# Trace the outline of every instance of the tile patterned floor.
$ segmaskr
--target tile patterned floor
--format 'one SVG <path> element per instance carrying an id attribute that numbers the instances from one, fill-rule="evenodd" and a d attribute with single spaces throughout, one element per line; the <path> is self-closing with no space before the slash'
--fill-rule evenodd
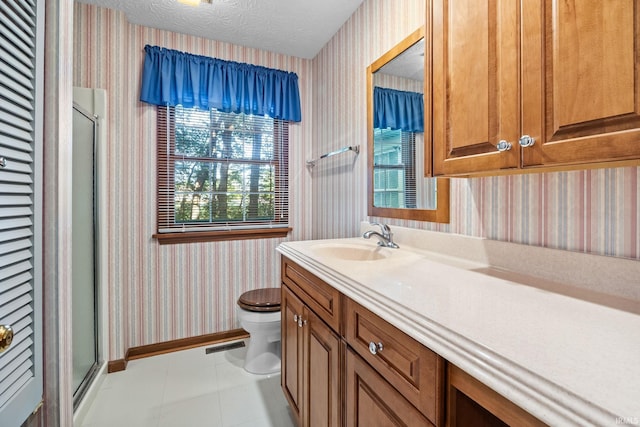
<path id="1" fill-rule="evenodd" d="M 288 405 L 280 387 L 280 374 L 270 375 L 254 375 L 248 373 L 241 367 L 246 347 L 207 354 L 203 347 L 130 361 L 125 371 L 109 374 L 103 382 L 79 427 L 203 427 L 207 426 L 224 427 L 294 427 Z"/>

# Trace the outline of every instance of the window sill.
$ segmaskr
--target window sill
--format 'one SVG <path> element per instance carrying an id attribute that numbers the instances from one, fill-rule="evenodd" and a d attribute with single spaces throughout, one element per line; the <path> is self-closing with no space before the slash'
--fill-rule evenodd
<path id="1" fill-rule="evenodd" d="M 168 233 L 157 233 L 152 236 L 155 239 L 157 239 L 160 245 L 220 241 L 273 238 L 285 238 L 293 228 L 290 227 L 286 228 L 253 229 L 249 230 L 217 231 L 199 231 Z"/>

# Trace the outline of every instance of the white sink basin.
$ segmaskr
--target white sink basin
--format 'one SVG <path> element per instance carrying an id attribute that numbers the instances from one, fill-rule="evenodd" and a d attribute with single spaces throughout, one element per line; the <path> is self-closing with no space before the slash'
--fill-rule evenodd
<path id="1" fill-rule="evenodd" d="M 337 260 L 358 261 L 372 261 L 384 259 L 391 256 L 394 249 L 387 248 L 379 246 L 370 246 L 351 244 L 331 243 L 313 245 L 310 249 L 318 257 L 332 258 Z"/>

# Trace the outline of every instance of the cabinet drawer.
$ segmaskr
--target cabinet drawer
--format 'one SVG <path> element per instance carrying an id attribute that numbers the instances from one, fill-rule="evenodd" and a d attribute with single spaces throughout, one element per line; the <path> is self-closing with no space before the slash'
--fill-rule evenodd
<path id="1" fill-rule="evenodd" d="M 415 426 L 434 427 L 434 425 L 397 390 L 386 381 L 367 363 L 350 349 L 346 353 L 345 375 L 346 379 L 346 426 Z"/>
<path id="2" fill-rule="evenodd" d="M 308 307 L 336 332 L 340 333 L 341 313 L 340 292 L 295 263 L 285 257 L 282 257 L 282 280 Z"/>
<path id="3" fill-rule="evenodd" d="M 375 369 L 383 377 L 432 422 L 436 425 L 443 425 L 444 409 L 444 403 L 442 398 L 444 383 L 444 360 L 435 353 L 376 315 L 350 299 L 346 299 L 346 327 L 345 336 L 347 343 Z M 375 345 L 382 344 L 382 350 L 370 351 L 370 342 Z"/>

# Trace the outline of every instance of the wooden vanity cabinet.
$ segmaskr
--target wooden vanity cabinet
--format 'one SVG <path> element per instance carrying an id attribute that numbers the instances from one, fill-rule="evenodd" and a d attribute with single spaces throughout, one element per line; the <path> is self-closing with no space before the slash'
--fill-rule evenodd
<path id="1" fill-rule="evenodd" d="M 435 426 L 396 389 L 389 384 L 382 375 L 375 370 L 361 357 L 349 348 L 346 355 L 346 425 L 363 427 L 378 426 Z"/>
<path id="2" fill-rule="evenodd" d="M 303 331 L 297 324 L 298 315 L 303 313 L 304 309 L 303 303 L 287 288 L 283 286 L 281 291 L 281 385 L 284 393 L 289 403 L 291 411 L 295 416 L 298 426 L 301 426 L 303 398 Z"/>
<path id="3" fill-rule="evenodd" d="M 543 426 L 541 422 L 508 400 L 486 386 L 366 308 L 343 295 L 334 288 L 287 258 L 282 257 L 282 296 L 281 300 L 282 330 L 282 358 L 281 385 L 299 427 L 388 426 L 466 427 Z"/>
<path id="4" fill-rule="evenodd" d="M 376 371 L 381 380 L 390 383 L 389 387 L 381 388 L 376 392 L 386 395 L 394 393 L 414 406 L 434 425 L 444 425 L 444 404 L 442 399 L 444 387 L 444 359 L 423 345 L 370 311 L 350 299 L 346 299 L 345 304 L 346 309 L 345 313 L 346 323 L 345 337 L 348 345 Z M 347 377 L 350 382 L 347 388 L 347 407 L 358 407 L 362 392 L 367 391 L 356 385 L 361 383 L 361 378 L 374 378 L 370 375 L 364 375 L 357 361 L 347 362 Z M 351 367 L 358 370 L 357 374 L 350 371 Z M 380 402 L 385 402 L 384 397 Z"/>
<path id="5" fill-rule="evenodd" d="M 282 279 L 283 283 L 302 299 L 303 303 L 306 305 L 315 313 L 333 330 L 340 334 L 341 332 L 340 328 L 342 319 L 341 296 L 340 292 L 317 277 L 283 256 L 282 261 Z"/>
<path id="6" fill-rule="evenodd" d="M 472 0 L 444 0 L 432 2 L 432 61 L 433 119 L 432 128 L 433 169 L 435 175 L 468 175 L 510 170 L 540 168 L 549 170 L 553 167 L 592 163 L 601 164 L 640 158 L 640 71 L 637 59 L 640 55 L 640 8 L 637 0 L 602 1 L 588 0 L 561 1 L 501 0 L 489 3 Z M 536 140 L 532 146 L 521 147 L 518 139 L 528 134 Z M 512 145 L 509 150 L 499 151 L 496 147 L 502 139 Z"/>
<path id="7" fill-rule="evenodd" d="M 340 293 L 288 260 L 283 259 L 282 267 L 283 277 L 282 296 L 281 300 L 282 356 L 281 385 L 299 427 L 337 427 L 342 425 L 342 378 L 340 374 L 345 345 L 336 331 L 323 319 L 327 319 L 336 324 L 340 325 Z M 314 311 L 310 307 L 314 307 L 319 311 Z"/>
<path id="8" fill-rule="evenodd" d="M 454 365 L 448 363 L 447 370 L 447 427 L 465 427 L 469 426 L 482 427 L 505 427 L 509 426 L 528 427 L 541 427 L 546 425 L 513 403 Z"/>

